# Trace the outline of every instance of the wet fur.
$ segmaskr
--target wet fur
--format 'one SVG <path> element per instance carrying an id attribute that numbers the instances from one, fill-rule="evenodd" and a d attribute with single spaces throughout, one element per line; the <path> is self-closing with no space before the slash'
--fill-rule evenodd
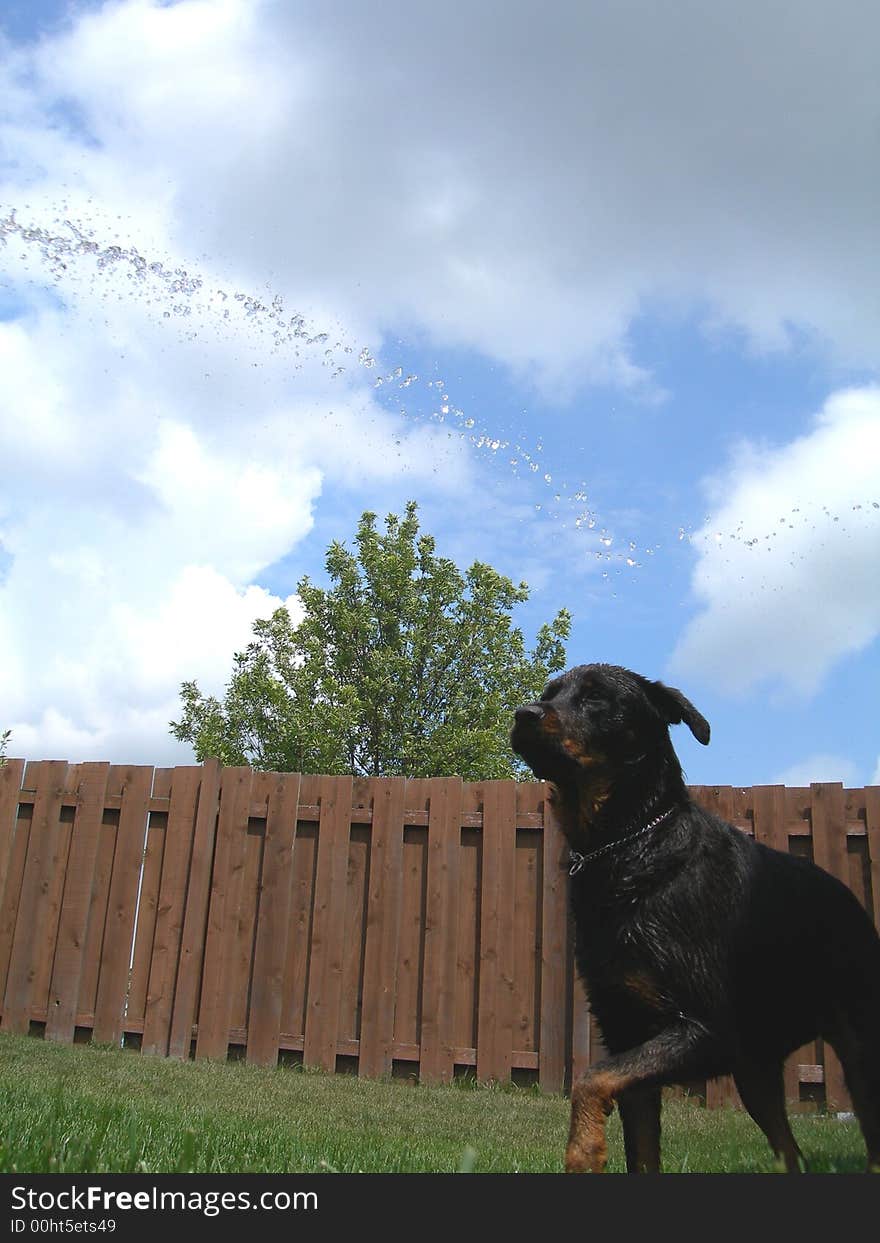
<path id="1" fill-rule="evenodd" d="M 744 1103 L 788 1171 L 798 1171 L 803 1162 L 786 1118 L 782 1065 L 786 1056 L 817 1036 L 829 1042 L 840 1058 L 867 1147 L 869 1169 L 880 1165 L 880 940 L 867 913 L 846 886 L 808 861 L 770 849 L 692 802 L 667 730 L 683 721 L 704 745 L 709 741 L 709 725 L 681 692 L 617 666 L 586 664 L 550 681 L 539 702 L 518 709 L 511 739 L 514 749 L 550 787 L 556 814 L 573 852 L 591 857 L 570 881 L 570 903 L 576 930 L 576 959 L 610 1055 L 573 1088 L 571 1133 L 565 1161 L 568 1170 L 602 1170 L 605 1164 L 604 1119 L 617 1102 L 622 1114 L 628 1171 L 654 1171 L 660 1164 L 660 1089 L 665 1085 L 732 1073 Z M 669 808 L 672 812 L 656 829 L 636 837 L 637 831 Z"/>

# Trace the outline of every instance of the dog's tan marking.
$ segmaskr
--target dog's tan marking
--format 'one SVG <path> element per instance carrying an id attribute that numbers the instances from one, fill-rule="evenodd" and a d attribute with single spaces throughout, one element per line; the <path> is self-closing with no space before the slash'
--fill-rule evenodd
<path id="1" fill-rule="evenodd" d="M 607 758 L 602 755 L 588 751 L 578 740 L 570 738 L 564 738 L 561 745 L 568 754 L 579 763 L 585 766 L 593 766 L 605 763 Z"/>
<path id="2" fill-rule="evenodd" d="M 545 710 L 544 715 L 541 717 L 539 729 L 544 735 L 556 737 L 561 734 L 561 724 L 559 718 L 555 712 L 552 710 Z"/>
<path id="3" fill-rule="evenodd" d="M 607 756 L 599 752 L 588 751 L 577 739 L 563 738 L 561 745 L 568 755 L 575 760 L 583 771 L 577 776 L 578 813 L 584 824 L 579 825 L 580 832 L 568 835 L 571 842 L 575 836 L 583 840 L 583 827 L 593 820 L 609 797 L 612 789 L 612 782 L 607 767 Z"/>
<path id="4" fill-rule="evenodd" d="M 615 1098 L 630 1085 L 630 1078 L 605 1071 L 593 1074 L 573 1088 L 570 1132 L 565 1159 L 565 1172 L 574 1173 L 588 1172 L 603 1173 L 608 1159 L 605 1132 L 605 1123 L 613 1108 Z"/>
<path id="5" fill-rule="evenodd" d="M 610 779 L 604 779 L 600 777 L 593 781 L 581 784 L 579 788 L 579 799 L 581 816 L 588 828 L 590 821 L 595 819 L 604 804 L 610 796 L 612 788 Z"/>
<path id="6" fill-rule="evenodd" d="M 568 796 L 554 784 L 549 783 L 549 800 L 558 823 L 570 847 L 576 850 L 588 849 L 590 838 L 590 826 L 609 797 L 613 788 L 610 776 L 604 771 L 585 771 L 580 774 L 572 791 Z M 595 765 L 601 764 L 603 757 L 596 756 Z"/>
<path id="7" fill-rule="evenodd" d="M 664 997 L 654 982 L 647 974 L 640 972 L 632 972 L 624 975 L 622 979 L 622 985 L 625 991 L 652 1009 L 661 1009 L 664 1004 Z"/>

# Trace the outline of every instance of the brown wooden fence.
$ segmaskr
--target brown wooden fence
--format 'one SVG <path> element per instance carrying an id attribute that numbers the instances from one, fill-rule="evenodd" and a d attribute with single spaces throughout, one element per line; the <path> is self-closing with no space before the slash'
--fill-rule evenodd
<path id="1" fill-rule="evenodd" d="M 282 1054 L 328 1070 L 357 1068 L 360 1075 L 402 1074 L 437 1083 L 469 1068 L 481 1080 L 535 1079 L 547 1090 L 561 1090 L 600 1054 L 600 1043 L 573 968 L 566 908 L 564 845 L 539 783 L 347 778 L 266 773 L 206 764 L 173 769 L 11 760 L 0 771 L 0 991 L 3 1031 L 43 1030 L 47 1039 L 122 1043 L 158 1055 L 221 1059 L 236 1053 L 269 1066 Z M 880 899 L 880 787 L 853 790 L 827 783 L 806 788 L 694 788 L 698 800 L 771 845 L 809 856 L 850 885 L 878 922 Z M 786 1070 L 789 1099 L 824 1099 L 832 1108 L 848 1107 L 839 1065 L 819 1041 L 793 1056 Z M 704 1088 L 708 1105 L 736 1100 L 731 1082 L 721 1080 Z"/>

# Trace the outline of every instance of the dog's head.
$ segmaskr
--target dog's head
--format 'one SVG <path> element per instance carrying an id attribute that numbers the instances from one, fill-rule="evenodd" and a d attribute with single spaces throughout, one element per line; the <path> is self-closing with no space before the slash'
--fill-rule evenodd
<path id="1" fill-rule="evenodd" d="M 538 777 L 563 788 L 579 781 L 609 788 L 631 774 L 642 761 L 660 751 L 671 752 L 667 727 L 684 721 L 701 744 L 709 743 L 710 725 L 681 692 L 618 666 L 595 664 L 578 666 L 548 682 L 539 700 L 516 710 L 511 745 Z"/>

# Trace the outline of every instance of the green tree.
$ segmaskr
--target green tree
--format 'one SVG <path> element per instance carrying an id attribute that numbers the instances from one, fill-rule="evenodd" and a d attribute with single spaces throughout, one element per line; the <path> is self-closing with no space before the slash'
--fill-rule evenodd
<path id="1" fill-rule="evenodd" d="M 233 672 L 222 702 L 201 692 L 195 680 L 181 685 L 182 716 L 170 725 L 173 736 L 192 744 L 199 760 L 216 755 L 224 764 L 250 764 L 259 769 L 370 775 L 440 776 L 456 774 L 470 780 L 526 776 L 526 771 L 509 748 L 512 709 L 536 697 L 549 676 L 563 667 L 571 615 L 564 609 L 538 631 L 534 649 L 527 653 L 522 632 L 512 624 L 511 610 L 528 599 L 527 584 L 516 585 L 488 565 L 476 561 L 463 575 L 451 560 L 436 555 L 434 538 L 420 534 L 416 502 L 409 502 L 404 517 L 387 516 L 384 534 L 377 530 L 375 513 L 365 512 L 359 522 L 353 552 L 340 542 L 332 542 L 324 560 L 331 585 L 325 590 L 304 577 L 297 586 L 304 617 L 295 625 L 286 607 L 253 625 L 254 640 L 234 658 Z"/>
<path id="2" fill-rule="evenodd" d="M 8 729 L 0 733 L 0 766 L 3 766 L 6 762 L 6 750 L 11 734 L 11 730 Z"/>

